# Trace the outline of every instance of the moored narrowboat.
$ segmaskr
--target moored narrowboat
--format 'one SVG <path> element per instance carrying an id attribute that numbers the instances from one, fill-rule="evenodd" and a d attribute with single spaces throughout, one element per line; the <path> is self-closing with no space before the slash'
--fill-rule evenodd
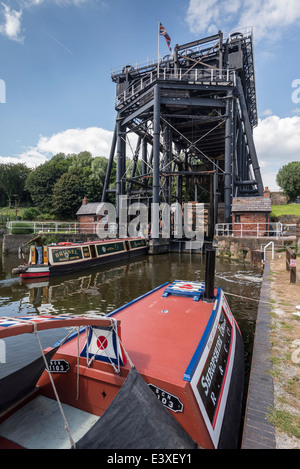
<path id="1" fill-rule="evenodd" d="M 30 246 L 29 262 L 19 266 L 11 271 L 15 274 L 19 274 L 22 279 L 29 279 L 68 274 L 79 271 L 138 256 L 145 255 L 148 251 L 148 244 L 146 238 L 127 238 L 125 239 L 119 239 L 99 240 L 81 243 L 75 243 L 67 242 L 43 246 L 42 264 L 37 264 L 37 255 L 35 246 Z"/>
<path id="2" fill-rule="evenodd" d="M 213 449 L 238 448 L 243 390 L 244 358 L 242 337 L 222 290 L 200 282 L 176 280 L 159 286 L 104 317 L 66 316 L 29 316 L 14 318 L 2 318 L 0 324 L 0 338 L 32 331 L 37 335 L 41 329 L 75 326 L 76 330 L 64 339 L 43 352 L 41 360 L 0 381 L 0 447 L 31 448 L 122 449 L 189 449 L 196 448 Z"/>

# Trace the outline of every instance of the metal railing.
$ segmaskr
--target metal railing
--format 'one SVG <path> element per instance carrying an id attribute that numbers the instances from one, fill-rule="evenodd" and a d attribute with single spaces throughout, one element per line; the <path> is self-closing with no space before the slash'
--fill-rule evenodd
<path id="1" fill-rule="evenodd" d="M 126 89 L 117 97 L 116 104 L 117 107 L 126 103 L 127 101 L 132 99 L 141 92 L 147 89 L 154 82 L 158 79 L 163 80 L 170 80 L 187 81 L 195 83 L 203 83 L 208 84 L 215 83 L 236 86 L 236 73 L 234 70 L 226 69 L 223 70 L 219 69 L 207 69 L 209 68 L 202 69 L 178 68 L 179 69 L 162 67 L 161 69 L 151 71 L 147 76 L 140 79 Z"/>
<path id="2" fill-rule="evenodd" d="M 42 230 L 45 234 L 62 233 L 68 233 L 75 234 L 80 232 L 79 223 L 75 222 L 58 222 L 36 221 L 9 221 L 6 225 L 7 229 L 10 234 L 34 233 L 37 233 Z M 94 226 L 94 223 L 89 224 Z M 93 229 L 93 226 L 90 227 Z"/>
<path id="3" fill-rule="evenodd" d="M 34 234 L 42 231 L 45 235 L 56 234 L 97 234 L 97 222 L 57 222 L 35 221 L 9 221 L 6 225 L 9 234 Z M 107 229 L 108 236 L 116 232 L 116 223 L 110 223 Z"/>
<path id="4" fill-rule="evenodd" d="M 263 250 L 264 254 L 263 258 L 264 262 L 266 258 L 266 252 L 268 247 L 271 246 L 272 248 L 272 260 L 274 260 L 274 242 L 272 241 L 270 242 L 266 245 L 264 246 Z"/>
<path id="5" fill-rule="evenodd" d="M 296 224 L 283 224 L 279 222 L 277 223 L 231 223 L 217 224 L 215 227 L 215 236 L 228 236 L 241 238 L 250 237 L 260 238 L 267 237 L 275 237 L 278 239 L 289 237 L 296 238 Z"/>

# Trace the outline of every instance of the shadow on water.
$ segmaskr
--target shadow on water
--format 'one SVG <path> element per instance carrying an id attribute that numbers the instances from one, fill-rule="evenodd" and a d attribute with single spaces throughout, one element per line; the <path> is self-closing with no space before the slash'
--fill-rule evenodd
<path id="1" fill-rule="evenodd" d="M 205 275 L 205 257 L 188 253 L 172 253 L 153 256 L 147 256 L 130 261 L 116 263 L 92 270 L 71 275 L 32 282 L 23 281 L 11 274 L 11 270 L 21 263 L 16 255 L 2 256 L 0 268 L 0 316 L 13 316 L 31 314 L 84 314 L 88 313 L 99 314 L 107 314 L 115 309 L 166 282 L 177 280 L 204 281 Z M 226 295 L 229 305 L 242 333 L 245 351 L 246 388 L 248 384 L 255 328 L 261 284 L 261 276 L 260 269 L 244 264 L 216 259 L 216 267 L 215 286 L 222 288 Z M 34 339 L 23 336 L 19 338 L 11 338 L 7 350 L 6 364 L 0 363 L 0 377 L 23 365 L 19 350 L 25 347 L 30 360 L 36 357 L 37 346 Z M 43 347 L 52 346 L 62 335 L 62 331 L 45 331 L 41 337 Z"/>

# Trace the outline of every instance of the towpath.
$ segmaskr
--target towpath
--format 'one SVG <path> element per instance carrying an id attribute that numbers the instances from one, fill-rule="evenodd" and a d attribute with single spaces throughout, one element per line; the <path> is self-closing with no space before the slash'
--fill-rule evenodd
<path id="1" fill-rule="evenodd" d="M 289 272 L 286 271 L 286 260 L 285 253 L 275 253 L 275 259 L 270 261 L 270 289 L 271 331 L 270 335 L 271 347 L 271 359 L 273 366 L 272 372 L 274 383 L 274 409 L 272 413 L 272 420 L 275 427 L 276 449 L 300 449 L 300 310 L 297 315 L 296 306 L 300 306 L 300 284 L 290 284 Z M 300 258 L 298 257 L 297 262 L 300 270 Z"/>

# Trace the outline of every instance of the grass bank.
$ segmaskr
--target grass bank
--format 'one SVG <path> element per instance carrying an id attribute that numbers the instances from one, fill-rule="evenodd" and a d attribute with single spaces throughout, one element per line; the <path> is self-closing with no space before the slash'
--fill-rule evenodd
<path id="1" fill-rule="evenodd" d="M 271 289 L 270 312 L 272 318 L 271 333 L 271 360 L 273 364 L 273 368 L 272 373 L 274 381 L 274 408 L 270 409 L 269 419 L 275 427 L 276 431 L 276 447 L 279 449 L 300 449 L 300 317 L 296 314 L 296 306 L 300 305 L 300 284 L 290 284 L 289 273 L 285 269 L 286 259 L 285 253 L 276 253 L 275 259 L 271 261 Z"/>
<path id="2" fill-rule="evenodd" d="M 284 215 L 289 215 L 296 216 L 300 218 L 300 204 L 288 204 L 286 205 L 272 205 L 271 217 L 277 218 Z"/>

